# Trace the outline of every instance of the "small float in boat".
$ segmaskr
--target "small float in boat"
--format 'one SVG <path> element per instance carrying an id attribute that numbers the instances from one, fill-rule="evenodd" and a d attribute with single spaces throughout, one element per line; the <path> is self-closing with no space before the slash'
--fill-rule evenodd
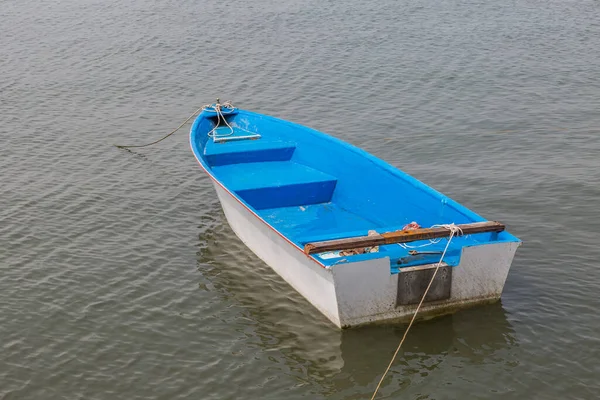
<path id="1" fill-rule="evenodd" d="M 287 121 L 235 108 L 229 103 L 217 103 L 205 108 L 194 122 L 190 134 L 191 148 L 200 165 L 212 180 L 225 215 L 233 231 L 251 250 L 338 327 L 344 328 L 378 321 L 409 318 L 414 312 L 439 262 L 439 269 L 418 314 L 422 316 L 442 314 L 475 304 L 494 301 L 500 298 L 512 261 L 520 240 L 505 230 L 503 224 L 487 220 L 414 178 L 357 147 L 315 130 Z M 460 235 L 452 238 L 450 226 L 459 226 Z M 443 260 L 439 259 L 447 244 L 448 248 Z"/>

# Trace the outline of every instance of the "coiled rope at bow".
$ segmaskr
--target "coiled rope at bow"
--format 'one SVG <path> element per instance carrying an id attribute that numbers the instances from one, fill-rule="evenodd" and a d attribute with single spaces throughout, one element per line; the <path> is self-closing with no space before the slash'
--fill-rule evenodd
<path id="1" fill-rule="evenodd" d="M 451 231 L 448 240 L 448 241 L 431 279 L 412 317 L 408 326 L 405 331 L 403 336 L 388 366 L 382 376 L 370 400 L 374 400 L 378 392 L 383 381 L 390 369 L 400 349 L 406 338 L 409 331 L 413 324 L 420 309 L 442 263 L 453 237 L 458 235 L 462 235 L 463 233 L 461 228 L 454 224 L 448 224 L 444 225 L 438 225 Z"/>
<path id="2" fill-rule="evenodd" d="M 233 128 L 229 125 L 224 117 L 223 109 L 224 108 L 230 110 L 232 110 L 234 107 L 230 101 L 228 101 L 222 104 L 219 103 L 219 99 L 217 99 L 216 105 L 208 104 L 203 106 L 198 109 L 184 121 L 174 130 L 165 136 L 153 142 L 141 145 L 114 145 L 115 147 L 122 148 L 140 148 L 150 146 L 158 143 L 166 139 L 171 136 L 182 128 L 185 124 L 202 111 L 208 109 L 212 109 L 217 113 L 218 121 L 213 130 L 209 134 L 210 137 L 216 129 L 222 120 L 230 129 L 233 134 Z"/>

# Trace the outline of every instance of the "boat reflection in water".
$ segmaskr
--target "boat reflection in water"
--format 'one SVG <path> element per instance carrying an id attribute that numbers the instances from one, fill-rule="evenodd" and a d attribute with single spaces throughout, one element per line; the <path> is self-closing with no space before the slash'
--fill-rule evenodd
<path id="1" fill-rule="evenodd" d="M 198 269 L 201 274 L 201 290 L 215 291 L 223 304 L 216 310 L 216 317 L 236 326 L 234 330 L 245 333 L 244 340 L 236 344 L 236 352 L 243 353 L 246 359 L 261 363 L 262 368 L 275 376 L 288 375 L 305 384 L 317 387 L 323 396 L 335 395 L 344 398 L 363 398 L 372 391 L 398 344 L 407 324 L 377 324 L 340 331 L 331 325 L 326 318 L 309 307 L 305 299 L 282 282 L 281 278 L 262 262 L 240 242 L 230 240 L 232 233 L 215 201 L 215 213 L 209 213 L 201 229 L 198 258 Z M 510 350 L 518 345 L 514 331 L 500 302 L 499 302 L 420 322 L 414 325 L 382 389 L 382 394 L 388 394 L 389 390 L 415 390 L 429 384 L 434 376 L 438 385 L 448 384 L 467 367 L 471 377 L 483 366 L 507 373 L 514 367 Z M 219 243 L 228 243 L 226 255 Z M 459 379 L 471 379 L 466 376 Z"/>

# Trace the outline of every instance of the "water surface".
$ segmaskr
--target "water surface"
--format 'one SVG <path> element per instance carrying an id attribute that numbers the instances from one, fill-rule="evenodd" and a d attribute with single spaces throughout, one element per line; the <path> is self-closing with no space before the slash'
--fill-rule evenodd
<path id="1" fill-rule="evenodd" d="M 220 97 L 245 108 L 305 124 L 360 146 L 491 219 L 504 221 L 523 242 L 510 272 L 501 303 L 472 309 L 416 325 L 382 388 L 380 397 L 409 399 L 502 398 L 526 399 L 595 398 L 600 389 L 599 248 L 600 226 L 597 220 L 600 192 L 600 50 L 600 3 L 594 1 L 378 1 L 257 0 L 252 2 L 171 0 L 143 1 L 77 0 L 50 2 L 3 0 L 0 5 L 0 336 L 0 399 L 368 399 L 403 333 L 404 326 L 385 325 L 340 332 L 249 251 L 229 229 L 208 178 L 201 173 L 189 149 L 185 130 L 153 148 L 128 153 L 111 145 L 149 142 L 169 132 L 201 105 Z"/>

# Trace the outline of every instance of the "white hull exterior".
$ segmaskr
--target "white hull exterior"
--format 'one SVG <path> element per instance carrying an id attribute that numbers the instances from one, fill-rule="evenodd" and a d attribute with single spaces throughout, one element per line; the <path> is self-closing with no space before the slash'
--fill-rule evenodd
<path id="1" fill-rule="evenodd" d="M 229 224 L 238 237 L 260 258 L 338 327 L 345 328 L 387 320 L 402 320 L 410 318 L 416 309 L 416 305 L 397 306 L 398 278 L 404 272 L 390 274 L 390 259 L 386 257 L 372 260 L 342 263 L 329 267 L 325 267 L 309 256 L 255 214 L 215 180 L 214 185 Z M 443 314 L 471 305 L 494 301 L 500 298 L 514 255 L 521 242 L 500 242 L 463 248 L 459 266 L 452 267 L 451 295 L 449 299 L 424 303 L 419 312 L 420 316 Z M 401 269 L 406 272 L 422 269 L 435 268 L 435 264 Z"/>

